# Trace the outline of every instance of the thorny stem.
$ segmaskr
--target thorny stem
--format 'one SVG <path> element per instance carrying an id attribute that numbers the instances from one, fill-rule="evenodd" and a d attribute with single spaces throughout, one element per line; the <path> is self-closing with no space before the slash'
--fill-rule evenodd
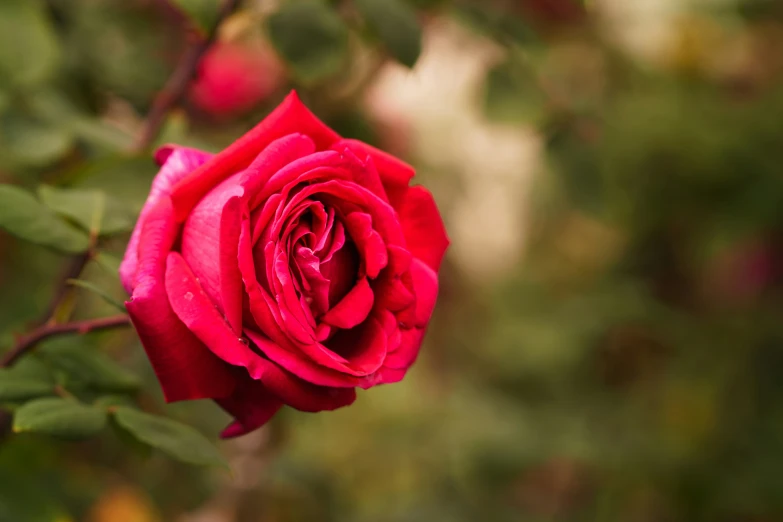
<path id="1" fill-rule="evenodd" d="M 0 361 L 0 368 L 6 368 L 11 366 L 43 340 L 58 335 L 72 333 L 83 334 L 94 331 L 105 330 L 130 325 L 130 318 L 126 313 L 103 318 L 82 320 L 59 324 L 53 324 L 47 323 L 18 338 L 17 342 L 11 350 L 4 354 Z"/>
<path id="2" fill-rule="evenodd" d="M 198 35 L 196 41 L 186 51 L 181 58 L 176 68 L 154 100 L 139 136 L 132 148 L 132 152 L 140 152 L 150 147 L 158 135 L 168 112 L 180 102 L 197 70 L 201 58 L 216 38 L 218 30 L 223 21 L 237 9 L 241 0 L 225 0 L 210 30 L 204 35 Z"/>

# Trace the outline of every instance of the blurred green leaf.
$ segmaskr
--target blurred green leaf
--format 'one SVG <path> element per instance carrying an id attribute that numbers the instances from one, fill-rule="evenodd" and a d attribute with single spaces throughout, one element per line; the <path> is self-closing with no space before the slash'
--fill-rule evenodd
<path id="1" fill-rule="evenodd" d="M 131 408 L 119 407 L 114 411 L 114 417 L 118 424 L 135 436 L 137 439 L 182 461 L 198 465 L 220 466 L 228 468 L 228 464 L 215 446 L 194 428 L 169 419 L 148 414 Z"/>
<path id="2" fill-rule="evenodd" d="M 534 77 L 527 68 L 513 60 L 509 59 L 497 65 L 490 70 L 486 78 L 484 89 L 484 108 L 487 118 L 495 122 L 512 124 L 525 123 L 538 123 L 545 114 L 545 99 L 538 86 Z"/>
<path id="3" fill-rule="evenodd" d="M 105 411 L 91 406 L 87 406 L 71 399 L 61 398 L 45 398 L 29 402 L 17 409 L 14 414 L 13 431 L 17 433 L 28 432 L 41 433 L 69 439 L 79 439 L 94 435 L 104 428 L 107 418 Z"/>
<path id="4" fill-rule="evenodd" d="M 93 283 L 86 281 L 75 279 L 70 279 L 66 282 L 71 285 L 86 289 L 101 297 L 106 302 L 122 312 L 127 312 L 125 306 L 120 302 L 114 298 L 107 292 Z"/>
<path id="5" fill-rule="evenodd" d="M 141 385 L 138 377 L 101 352 L 80 345 L 72 346 L 43 347 L 39 351 L 40 355 L 58 369 L 65 372 L 67 386 L 85 386 L 107 392 L 133 392 Z"/>
<path id="6" fill-rule="evenodd" d="M 522 18 L 507 10 L 499 7 L 495 3 L 487 2 L 479 2 L 468 0 L 458 0 L 454 6 L 456 15 L 478 30 L 497 40 L 501 43 L 509 45 L 527 45 L 536 41 L 536 36 L 532 29 L 525 23 Z"/>
<path id="7" fill-rule="evenodd" d="M 48 380 L 19 376 L 12 370 L 4 369 L 0 369 L 0 402 L 5 401 L 19 401 L 53 394 L 55 390 L 54 383 Z"/>
<path id="8" fill-rule="evenodd" d="M 414 9 L 402 0 L 353 0 L 356 7 L 371 29 L 377 36 L 386 49 L 397 61 L 410 68 L 414 66 L 421 52 L 422 46 L 422 32 Z"/>
<path id="9" fill-rule="evenodd" d="M 283 4 L 280 9 L 269 17 L 267 21 L 270 39 L 282 57 L 290 66 L 296 76 L 305 83 L 315 83 L 336 73 L 345 62 L 347 55 L 348 31 L 340 16 L 323 0 L 300 0 Z"/>
<path id="10" fill-rule="evenodd" d="M 18 111 L 14 110 L 1 115 L 0 124 L 0 146 L 4 153 L 4 157 L 0 158 L 3 162 L 12 166 L 19 164 L 38 167 L 47 165 L 59 159 L 69 151 L 74 144 L 74 136 L 58 122 L 46 121 Z"/>
<path id="11" fill-rule="evenodd" d="M 215 21 L 219 7 L 219 0 L 172 0 L 172 4 L 176 5 L 195 25 L 198 28 L 204 32 L 208 31 Z"/>
<path id="12" fill-rule="evenodd" d="M 45 13 L 43 1 L 35 0 L 3 0 L 0 4 L 0 83 L 7 82 L 15 85 L 26 86 L 40 82 L 48 78 L 56 68 L 59 58 L 59 46 L 52 27 Z"/>
<path id="13" fill-rule="evenodd" d="M 108 395 L 106 396 L 102 396 L 95 400 L 93 404 L 97 407 L 106 409 L 119 407 L 124 406 L 132 407 L 134 405 L 133 401 L 129 396 L 125 395 Z"/>
<path id="14" fill-rule="evenodd" d="M 0 227 L 21 238 L 32 242 L 54 248 L 66 252 L 77 253 L 85 251 L 89 246 L 88 236 L 82 232 L 72 227 L 55 215 L 51 210 L 37 201 L 29 192 L 11 185 L 0 185 Z"/>
<path id="15" fill-rule="evenodd" d="M 120 259 L 105 252 L 99 252 L 94 258 L 95 262 L 109 274 L 115 277 L 115 278 L 119 277 L 119 268 L 121 263 Z"/>
<path id="16" fill-rule="evenodd" d="M 126 150 L 130 147 L 133 141 L 133 137 L 115 127 L 82 112 L 65 96 L 60 92 L 50 89 L 38 90 L 26 100 L 29 104 L 31 110 L 37 118 L 70 133 L 88 143 L 111 151 Z"/>
<path id="17" fill-rule="evenodd" d="M 95 227 L 94 222 L 96 215 L 102 214 L 102 218 L 98 229 L 100 233 L 108 235 L 126 231 L 133 227 L 134 220 L 129 210 L 120 202 L 97 190 L 68 189 L 55 187 L 47 185 L 40 185 L 38 189 L 39 198 L 45 205 L 54 211 L 73 220 L 84 229 L 88 231 Z"/>

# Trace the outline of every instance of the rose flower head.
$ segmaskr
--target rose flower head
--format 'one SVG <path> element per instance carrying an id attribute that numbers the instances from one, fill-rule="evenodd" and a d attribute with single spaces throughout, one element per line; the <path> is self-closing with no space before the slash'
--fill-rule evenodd
<path id="1" fill-rule="evenodd" d="M 284 405 L 310 412 L 335 409 L 353 403 L 357 389 L 400 381 L 416 359 L 436 301 L 441 260 L 449 243 L 441 217 L 430 192 L 419 186 L 408 186 L 415 172 L 409 165 L 362 142 L 342 138 L 315 117 L 292 92 L 266 119 L 217 155 L 178 146 L 164 146 L 155 156 L 161 167 L 132 235 L 120 269 L 121 281 L 131 296 L 126 305 L 168 401 L 211 398 L 236 419 L 223 433 L 224 438 L 245 434 L 263 425 Z"/>

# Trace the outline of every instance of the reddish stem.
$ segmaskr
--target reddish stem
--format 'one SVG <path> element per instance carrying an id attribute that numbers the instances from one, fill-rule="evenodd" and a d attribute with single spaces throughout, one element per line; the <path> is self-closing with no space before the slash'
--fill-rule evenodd
<path id="1" fill-rule="evenodd" d="M 182 56 L 176 68 L 154 100 L 141 132 L 132 149 L 135 152 L 140 152 L 148 148 L 156 139 L 164 122 L 166 116 L 171 109 L 180 102 L 196 72 L 200 60 L 216 38 L 218 29 L 224 20 L 237 9 L 241 0 L 226 0 L 221 7 L 211 28 L 204 36 L 198 36 L 195 42 Z"/>
<path id="2" fill-rule="evenodd" d="M 130 318 L 125 313 L 104 318 L 83 320 L 59 324 L 47 323 L 18 338 L 13 348 L 4 354 L 0 361 L 0 368 L 6 368 L 11 366 L 43 340 L 53 336 L 70 333 L 83 334 L 94 331 L 105 330 L 130 325 Z"/>

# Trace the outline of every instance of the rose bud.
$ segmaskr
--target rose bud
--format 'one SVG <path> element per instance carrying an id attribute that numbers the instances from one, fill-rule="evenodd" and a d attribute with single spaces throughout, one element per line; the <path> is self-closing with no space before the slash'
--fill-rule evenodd
<path id="1" fill-rule="evenodd" d="M 190 89 L 189 98 L 193 105 L 213 117 L 223 119 L 241 114 L 256 106 L 281 86 L 283 79 L 283 69 L 273 53 L 269 49 L 228 43 L 217 43 L 205 54 L 198 66 L 197 76 Z"/>
<path id="2" fill-rule="evenodd" d="M 400 381 L 416 358 L 438 294 L 438 271 L 449 240 L 431 193 L 419 186 L 408 187 L 415 172 L 409 165 L 364 143 L 342 138 L 315 117 L 292 92 L 266 119 L 217 155 L 175 146 L 164 147 L 155 154 L 160 167 L 120 268 L 121 281 L 132 296 L 126 305 L 168 401 L 211 398 L 236 419 L 223 433 L 224 438 L 241 435 L 260 427 L 284 405 L 310 412 L 335 409 L 353 403 L 356 389 Z"/>

